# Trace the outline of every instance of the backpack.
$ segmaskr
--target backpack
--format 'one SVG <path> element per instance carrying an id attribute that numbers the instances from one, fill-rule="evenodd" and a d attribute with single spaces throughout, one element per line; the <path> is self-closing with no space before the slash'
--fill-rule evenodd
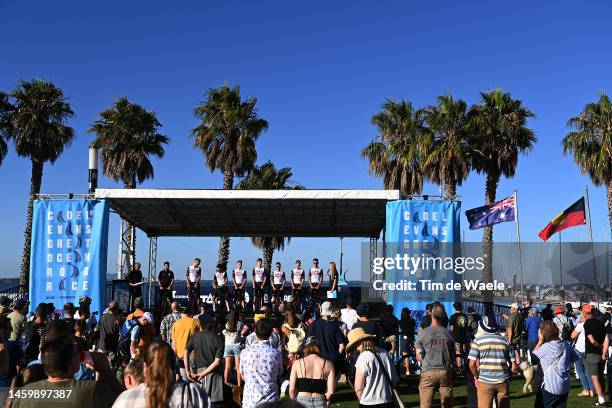
<path id="1" fill-rule="evenodd" d="M 299 327 L 295 328 L 291 328 L 288 326 L 285 327 L 290 331 L 287 344 L 287 351 L 291 353 L 296 353 L 300 351 L 304 343 L 305 337 L 306 335 L 304 330 Z"/>
<path id="2" fill-rule="evenodd" d="M 28 363 L 31 361 L 36 359 L 38 355 L 41 340 L 40 336 L 38 332 L 36 323 L 32 322 L 28 322 L 24 327 L 19 334 L 18 339 L 18 343 L 20 348 L 24 355 L 24 357 Z"/>
<path id="3" fill-rule="evenodd" d="M 122 364 L 126 364 L 130 361 L 131 357 L 130 347 L 131 341 L 131 335 L 134 329 L 139 326 L 137 320 L 133 319 L 134 320 L 128 320 L 121 326 L 119 340 L 118 340 L 116 356 L 115 363 L 117 367 L 121 366 Z"/>
<path id="4" fill-rule="evenodd" d="M 562 329 L 560 333 L 560 337 L 562 340 L 571 341 L 571 336 L 573 329 L 570 324 L 569 320 L 565 322 L 562 322 Z"/>

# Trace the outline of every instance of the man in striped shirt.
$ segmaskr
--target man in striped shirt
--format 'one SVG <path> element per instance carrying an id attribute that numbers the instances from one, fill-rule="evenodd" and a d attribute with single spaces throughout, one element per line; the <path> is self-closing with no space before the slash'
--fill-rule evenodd
<path id="1" fill-rule="evenodd" d="M 483 334 L 477 335 L 471 346 L 468 357 L 470 370 L 477 382 L 478 407 L 490 407 L 494 398 L 498 408 L 504 408 L 509 407 L 509 378 L 516 371 L 517 365 L 512 355 L 510 345 L 507 339 L 500 332 L 494 318 L 483 316 L 479 323 L 480 330 Z"/>

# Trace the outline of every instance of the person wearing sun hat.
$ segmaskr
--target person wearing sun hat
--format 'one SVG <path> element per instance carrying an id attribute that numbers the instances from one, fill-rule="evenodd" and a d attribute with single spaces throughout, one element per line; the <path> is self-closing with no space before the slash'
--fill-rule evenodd
<path id="1" fill-rule="evenodd" d="M 383 349 L 376 346 L 375 341 L 375 336 L 367 333 L 364 329 L 359 327 L 352 330 L 348 333 L 348 343 L 346 347 L 347 354 L 356 349 L 359 355 L 355 364 L 356 371 L 354 384 L 356 393 L 360 406 L 376 405 L 378 407 L 393 408 L 393 393 L 387 377 L 394 385 L 397 381 L 397 373 L 389 358 L 388 353 Z"/>
<path id="2" fill-rule="evenodd" d="M 470 370 L 477 383 L 477 390 L 478 406 L 491 406 L 494 399 L 500 408 L 509 407 L 509 381 L 512 373 L 516 371 L 517 365 L 511 350 L 509 342 L 500 332 L 494 317 L 488 316 L 483 316 L 479 323 L 479 328 L 484 335 L 476 337 L 472 343 L 468 356 Z"/>

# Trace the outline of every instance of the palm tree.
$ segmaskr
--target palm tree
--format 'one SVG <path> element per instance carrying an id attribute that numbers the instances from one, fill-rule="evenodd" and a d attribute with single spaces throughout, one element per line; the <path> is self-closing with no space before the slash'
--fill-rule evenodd
<path id="1" fill-rule="evenodd" d="M 455 100 L 450 94 L 437 97 L 438 104 L 427 108 L 424 113 L 424 117 L 427 127 L 423 139 L 424 150 L 422 166 L 425 176 L 433 183 L 440 185 L 444 184 L 444 197 L 450 200 L 455 200 L 457 185 L 461 185 L 463 181 L 467 179 L 470 170 L 469 155 L 469 146 L 466 127 L 467 119 L 467 103 L 461 99 Z"/>
<path id="2" fill-rule="evenodd" d="M 257 156 L 255 142 L 264 130 L 268 129 L 268 122 L 257 115 L 256 106 L 257 99 L 253 97 L 242 100 L 239 86 L 231 88 L 226 84 L 218 88 L 209 90 L 205 96 L 205 100 L 199 103 L 194 110 L 194 115 L 201 123 L 191 131 L 194 138 L 194 147 L 201 149 L 206 159 L 206 164 L 210 171 L 221 170 L 223 177 L 223 189 L 232 189 L 235 176 L 243 176 L 253 169 Z M 226 268 L 229 258 L 230 238 L 223 235 L 220 239 L 218 263 Z"/>
<path id="3" fill-rule="evenodd" d="M 162 125 L 158 120 L 155 113 L 129 101 L 126 97 L 119 97 L 114 103 L 112 107 L 99 113 L 98 118 L 90 127 L 89 134 L 96 134 L 91 146 L 100 149 L 104 174 L 117 182 L 122 182 L 125 189 L 134 189 L 140 183 L 154 177 L 154 167 L 150 160 L 150 156 L 161 158 L 164 154 L 164 145 L 168 144 L 170 138 L 159 133 L 159 129 Z M 135 228 L 131 225 L 127 225 L 126 242 L 132 242 L 131 261 L 128 256 L 128 270 L 132 265 L 135 258 L 136 240 Z"/>
<path id="4" fill-rule="evenodd" d="M 28 203 L 26 227 L 24 234 L 24 244 L 20 275 L 20 292 L 25 292 L 28 285 L 30 262 L 31 236 L 33 212 L 33 201 L 36 195 L 40 193 L 44 166 L 46 162 L 54 163 L 75 138 L 74 129 L 66 125 L 67 120 L 75 116 L 62 91 L 51 82 L 40 79 L 35 79 L 28 82 L 23 80 L 9 95 L 2 98 L 3 109 L 2 122 L 4 136 L 13 142 L 18 156 L 30 158 L 32 167 L 30 193 Z"/>
<path id="5" fill-rule="evenodd" d="M 564 136 L 562 143 L 565 154 L 571 153 L 583 174 L 588 174 L 595 186 L 605 186 L 607 195 L 608 214 L 612 237 L 612 104 L 609 97 L 602 92 L 597 102 L 587 104 L 579 115 L 570 119 L 567 126 L 575 130 Z"/>
<path id="6" fill-rule="evenodd" d="M 0 91 L 0 165 L 8 153 L 8 146 L 6 141 L 11 128 L 10 117 L 13 107 L 10 103 L 8 94 Z"/>
<path id="7" fill-rule="evenodd" d="M 377 126 L 379 133 L 376 140 L 369 143 L 362 151 L 362 157 L 369 160 L 369 173 L 383 178 L 385 189 L 397 189 L 405 195 L 420 194 L 423 186 L 423 177 L 421 163 L 423 150 L 421 141 L 423 130 L 423 123 L 422 112 L 414 110 L 411 103 L 403 100 L 399 101 L 388 100 L 383 104 L 381 112 L 372 117 L 372 123 Z"/>
<path id="8" fill-rule="evenodd" d="M 270 160 L 261 166 L 257 166 L 243 179 L 236 186 L 237 189 L 257 190 L 280 190 L 303 189 L 303 186 L 290 180 L 292 176 L 292 171 L 290 167 L 277 169 Z M 286 243 L 290 243 L 290 237 L 252 237 L 251 240 L 254 246 L 262 250 L 265 270 L 270 271 L 274 252 L 283 250 Z"/>
<path id="9" fill-rule="evenodd" d="M 499 89 L 481 93 L 481 103 L 476 105 L 472 106 L 468 114 L 468 125 L 470 137 L 470 150 L 472 157 L 472 166 L 478 173 L 482 173 L 486 176 L 485 201 L 487 205 L 495 202 L 498 184 L 502 176 L 509 178 L 514 176 L 518 163 L 519 155 L 530 151 L 537 140 L 533 130 L 527 127 L 527 120 L 536 116 L 524 106 L 521 100 L 512 98 L 511 94 Z M 485 227 L 483 234 L 483 248 L 485 256 L 485 266 L 483 272 L 483 281 L 492 283 L 492 254 L 493 232 L 492 227 Z M 485 299 L 490 302 L 492 293 L 487 293 Z"/>

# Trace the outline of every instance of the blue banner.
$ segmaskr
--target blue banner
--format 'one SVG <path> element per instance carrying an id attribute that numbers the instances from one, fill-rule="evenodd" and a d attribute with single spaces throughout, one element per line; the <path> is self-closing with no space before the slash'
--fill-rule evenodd
<path id="1" fill-rule="evenodd" d="M 385 257 L 403 260 L 410 257 L 411 263 L 396 262 L 403 268 L 394 267 L 385 271 L 385 281 L 399 283 L 410 290 L 387 290 L 387 302 L 393 305 L 395 313 L 399 316 L 402 308 L 407 307 L 413 312 L 413 317 L 418 318 L 427 304 L 437 300 L 443 302 L 448 312 L 452 311 L 450 307 L 457 296 L 454 284 L 454 270 L 445 266 L 456 256 L 454 243 L 460 242 L 460 226 L 461 202 L 420 200 L 407 200 L 386 203 L 386 252 Z M 442 285 L 443 291 L 433 285 Z"/>
<path id="2" fill-rule="evenodd" d="M 34 204 L 29 289 L 30 309 L 34 310 L 39 303 L 53 303 L 60 310 L 65 303 L 72 302 L 77 306 L 80 296 L 89 296 L 92 300 L 91 311 L 102 312 L 105 302 L 109 207 L 107 201 L 91 200 L 36 200 Z"/>

